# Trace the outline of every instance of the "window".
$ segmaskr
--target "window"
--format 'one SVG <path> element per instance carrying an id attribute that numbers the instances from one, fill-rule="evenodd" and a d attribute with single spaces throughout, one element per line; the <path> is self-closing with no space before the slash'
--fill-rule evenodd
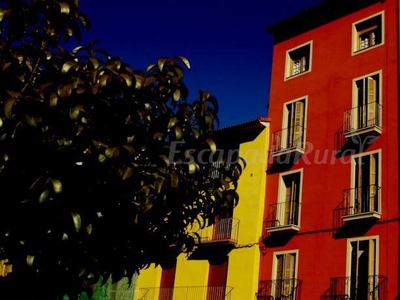
<path id="1" fill-rule="evenodd" d="M 357 129 L 364 128 L 375 125 L 380 125 L 380 111 L 379 107 L 380 99 L 379 86 L 380 78 L 379 74 L 375 74 L 355 81 L 356 91 L 357 110 L 356 123 Z"/>
<path id="2" fill-rule="evenodd" d="M 350 240 L 348 248 L 349 270 L 348 269 L 349 279 L 349 283 L 347 287 L 347 291 L 350 296 L 350 299 L 365 299 L 369 300 L 378 299 L 378 286 L 379 278 L 377 258 L 378 244 L 377 238 Z"/>
<path id="3" fill-rule="evenodd" d="M 353 80 L 353 103 L 352 108 L 345 110 L 344 117 L 345 130 L 344 131 L 345 137 L 358 136 L 370 137 L 380 135 L 382 131 L 382 95 L 381 91 L 382 77 L 382 72 L 379 71 Z"/>
<path id="4" fill-rule="evenodd" d="M 284 117 L 284 121 L 286 121 L 286 130 L 283 134 L 285 146 L 284 148 L 294 148 L 292 147 L 304 148 L 304 135 L 305 103 L 304 99 L 299 101 L 292 102 L 285 105 Z"/>
<path id="5" fill-rule="evenodd" d="M 353 52 L 363 51 L 364 50 L 379 45 L 383 43 L 383 27 L 382 18 L 383 14 L 381 12 L 380 14 L 358 22 L 353 25 Z"/>
<path id="6" fill-rule="evenodd" d="M 296 290 L 297 286 L 296 272 L 297 260 L 297 252 L 291 252 L 289 253 L 275 254 L 275 283 L 272 290 L 274 298 L 272 299 L 286 299 L 290 300 L 295 299 Z"/>
<path id="7" fill-rule="evenodd" d="M 286 69 L 285 78 L 287 78 L 301 74 L 310 71 L 311 63 L 311 42 L 306 44 L 298 47 L 287 52 L 286 63 Z"/>
<path id="8" fill-rule="evenodd" d="M 378 152 L 372 153 L 355 157 L 353 163 L 354 167 L 354 176 L 353 201 L 352 205 L 354 214 L 359 214 L 373 212 L 380 212 L 379 193 L 379 181 L 380 183 L 379 165 L 380 161 Z"/>
<path id="9" fill-rule="evenodd" d="M 278 200 L 277 207 L 277 217 L 276 215 L 277 222 L 276 226 L 285 226 L 292 225 L 299 226 L 300 208 L 300 194 L 301 176 L 301 172 L 297 171 L 295 172 L 283 175 L 281 177 L 279 188 Z"/>
<path id="10" fill-rule="evenodd" d="M 297 153 L 301 155 L 304 153 L 305 144 L 306 104 L 306 98 L 300 98 L 300 99 L 288 102 L 284 104 L 283 108 L 282 129 L 274 132 L 272 137 L 271 150 L 273 156 L 288 155 L 292 155 Z"/>

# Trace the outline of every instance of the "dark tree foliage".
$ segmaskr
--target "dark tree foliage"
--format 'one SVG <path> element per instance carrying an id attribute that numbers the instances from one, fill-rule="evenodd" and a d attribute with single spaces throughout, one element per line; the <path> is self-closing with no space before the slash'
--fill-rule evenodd
<path id="1" fill-rule="evenodd" d="M 125 276 L 129 277 L 151 263 L 162 263 L 192 249 L 197 235 L 191 231 L 191 225 L 197 221 L 202 227 L 211 224 L 221 210 L 235 206 L 238 200 L 236 184 L 241 172 L 240 162 L 224 162 L 216 150 L 216 145 L 210 137 L 217 124 L 217 100 L 207 92 L 200 91 L 197 100 L 187 101 L 188 91 L 183 82 L 183 70 L 191 67 L 185 57 L 161 58 L 144 71 L 133 70 L 128 64 L 98 48 L 96 41 L 69 51 L 60 45 L 67 45 L 70 37 L 80 38 L 82 30 L 89 27 L 89 19 L 78 10 L 78 0 L 0 0 L 0 259 L 12 265 L 12 272 L 0 278 L 0 292 L 2 296 L 11 291 L 10 299 L 61 299 L 64 294 L 75 300 L 82 291 L 92 292 L 93 285 L 100 278 L 118 280 Z M 214 159 L 220 160 L 218 176 L 209 176 L 215 169 Z"/>

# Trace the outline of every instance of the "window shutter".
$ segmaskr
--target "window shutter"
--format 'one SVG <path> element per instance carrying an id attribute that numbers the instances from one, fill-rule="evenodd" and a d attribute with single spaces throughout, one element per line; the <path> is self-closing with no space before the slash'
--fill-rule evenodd
<path id="1" fill-rule="evenodd" d="M 299 61 L 297 60 L 292 57 L 290 57 L 290 76 L 293 76 L 298 74 L 299 72 Z"/>
<path id="2" fill-rule="evenodd" d="M 355 129 L 363 128 L 365 121 L 365 100 L 365 82 L 364 80 L 360 80 L 356 82 L 357 88 L 357 107 L 352 109 L 355 115 L 354 122 L 355 123 L 357 124 L 353 124 Z"/>
<path id="3" fill-rule="evenodd" d="M 284 211 L 284 216 L 281 224 L 279 225 L 287 225 L 289 224 L 290 216 L 290 210 L 292 194 L 292 189 L 293 181 L 291 180 L 287 183 L 285 183 L 286 187 L 285 193 L 286 192 L 285 196 Z"/>
<path id="4" fill-rule="evenodd" d="M 276 257 L 277 261 L 276 278 L 276 283 L 273 287 L 273 291 L 275 298 L 281 297 L 280 296 L 282 292 L 282 287 L 283 287 L 282 283 L 284 279 L 283 267 L 284 265 L 283 260 L 284 262 L 284 255 L 277 255 Z"/>
<path id="5" fill-rule="evenodd" d="M 300 67 L 301 72 L 307 71 L 306 70 L 306 57 L 304 56 L 303 57 L 302 56 L 300 60 L 301 68 Z"/>
<path id="6" fill-rule="evenodd" d="M 370 156 L 370 160 L 369 181 L 369 189 L 370 187 L 369 196 L 369 210 L 372 211 L 378 211 L 377 202 L 378 201 L 375 201 L 377 194 L 377 158 L 375 154 L 371 155 Z"/>
<path id="7" fill-rule="evenodd" d="M 304 103 L 301 101 L 297 101 L 295 104 L 295 111 L 294 130 L 294 146 L 303 148 L 303 144 L 304 116 Z"/>
<path id="8" fill-rule="evenodd" d="M 375 239 L 371 239 L 370 241 L 369 239 L 369 247 L 368 268 L 368 293 L 368 300 L 372 300 L 377 298 L 374 297 L 375 286 L 377 285 L 376 280 L 376 241 Z"/>
<path id="9" fill-rule="evenodd" d="M 292 181 L 291 195 L 290 204 L 290 224 L 292 224 L 297 225 L 297 221 L 296 214 L 298 199 L 298 185 L 299 183 L 297 179 L 298 178 L 297 176 L 293 176 Z"/>
<path id="10" fill-rule="evenodd" d="M 293 141 L 294 141 L 295 115 L 295 107 L 294 103 L 290 103 L 287 107 L 288 107 L 288 114 L 287 137 L 287 141 L 286 148 L 290 148 L 294 146 Z"/>
<path id="11" fill-rule="evenodd" d="M 284 255 L 277 255 L 277 268 L 276 279 L 278 280 L 283 279 L 283 259 Z"/>
<path id="12" fill-rule="evenodd" d="M 377 100 L 377 81 L 373 78 L 368 76 L 367 81 L 368 92 L 367 101 L 367 107 L 368 113 L 367 126 L 376 125 L 377 123 L 376 117 L 376 113 L 377 109 L 376 110 Z"/>
<path id="13" fill-rule="evenodd" d="M 284 296 L 291 296 L 293 292 L 294 285 L 295 267 L 295 254 L 287 254 L 285 255 L 284 264 L 284 275 L 283 288 L 283 292 Z"/>
<path id="14" fill-rule="evenodd" d="M 363 187 L 362 165 L 362 157 L 358 157 L 354 159 L 356 163 L 355 170 L 355 177 L 356 175 L 355 182 L 355 188 L 354 207 L 354 213 L 358 213 L 361 212 L 362 207 Z"/>

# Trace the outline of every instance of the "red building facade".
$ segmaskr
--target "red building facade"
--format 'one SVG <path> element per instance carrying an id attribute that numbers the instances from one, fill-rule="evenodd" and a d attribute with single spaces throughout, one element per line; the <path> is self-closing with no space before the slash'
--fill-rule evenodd
<path id="1" fill-rule="evenodd" d="M 399 154 L 399 33 L 399 0 L 325 0 L 319 4 L 268 28 L 275 40 L 272 69 L 269 114 L 271 121 L 271 141 L 270 158 L 267 173 L 266 203 L 259 287 L 256 299 L 399 299 Z"/>

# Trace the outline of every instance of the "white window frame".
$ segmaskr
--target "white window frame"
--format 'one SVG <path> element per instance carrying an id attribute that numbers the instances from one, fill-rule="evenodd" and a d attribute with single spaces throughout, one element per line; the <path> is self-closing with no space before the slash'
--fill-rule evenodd
<path id="1" fill-rule="evenodd" d="M 308 99 L 308 95 L 306 95 L 301 97 L 288 101 L 283 104 L 282 122 L 282 126 L 281 128 L 283 129 L 280 143 L 281 143 L 281 148 L 283 148 L 287 149 L 288 147 L 287 142 L 286 144 L 287 139 L 288 129 L 288 106 L 292 104 L 293 103 L 300 101 L 304 101 L 304 108 L 303 129 L 304 127 L 303 136 L 303 144 L 305 149 L 306 139 L 307 117 Z M 284 145 L 286 147 L 282 147 L 282 143 L 284 143 Z M 290 125 L 293 126 L 293 124 Z"/>
<path id="2" fill-rule="evenodd" d="M 384 21 L 385 20 L 384 11 L 382 11 L 357 21 L 352 24 L 352 55 L 356 55 L 383 45 L 384 45 L 385 42 L 384 37 L 385 30 Z M 363 49 L 358 49 L 358 42 L 359 30 L 357 30 L 357 26 L 360 24 L 373 18 L 378 16 L 381 15 L 381 42 L 378 44 L 367 47 Z"/>
<path id="3" fill-rule="evenodd" d="M 379 252 L 380 246 L 379 235 L 375 235 L 373 236 L 359 237 L 355 238 L 351 238 L 347 239 L 347 243 L 346 264 L 346 277 L 351 277 L 351 243 L 357 241 L 376 240 L 375 262 L 375 269 L 377 276 L 379 273 Z M 350 284 L 348 284 L 346 293 L 350 294 Z"/>
<path id="4" fill-rule="evenodd" d="M 285 81 L 302 75 L 311 72 L 312 66 L 312 58 L 313 46 L 313 42 L 312 40 L 307 42 L 290 49 L 286 51 L 285 67 L 284 78 Z M 295 51 L 298 50 L 303 47 L 307 46 L 308 44 L 310 48 L 310 51 L 308 59 L 308 69 L 304 71 L 297 74 L 292 75 L 292 70 L 291 65 L 293 61 L 290 54 Z"/>
<path id="5" fill-rule="evenodd" d="M 359 106 L 358 101 L 358 97 L 357 82 L 366 78 L 378 75 L 379 78 L 378 87 L 379 92 L 378 97 L 379 101 L 378 102 L 381 107 L 383 105 L 382 88 L 383 74 L 382 70 L 378 70 L 361 76 L 353 79 L 352 86 L 352 109 L 354 109 Z M 352 117 L 351 124 L 352 122 L 351 127 L 356 129 L 360 129 L 361 128 L 357 128 L 357 123 L 358 119 L 356 117 Z M 382 112 L 381 110 L 379 116 L 380 124 L 383 124 L 382 116 Z"/>
<path id="6" fill-rule="evenodd" d="M 355 159 L 361 157 L 376 154 L 378 154 L 378 181 L 377 185 L 381 188 L 382 174 L 382 153 L 381 149 L 377 149 L 379 150 L 370 151 L 357 154 L 351 156 L 351 181 L 350 183 L 351 189 L 357 188 L 355 187 L 356 179 L 356 164 Z M 381 215 L 382 213 L 382 204 L 381 189 L 379 189 L 378 192 L 378 211 Z M 350 204 L 354 206 L 354 193 L 351 193 L 350 198 L 351 199 Z"/>
<path id="7" fill-rule="evenodd" d="M 298 273 L 299 253 L 299 249 L 292 249 L 294 250 L 290 250 L 273 252 L 272 272 L 271 277 L 272 280 L 278 280 L 277 275 L 277 271 L 278 261 L 277 257 L 278 255 L 291 254 L 295 254 L 296 259 L 295 263 L 295 267 L 294 278 L 297 279 L 298 279 Z M 272 288 L 270 293 L 274 293 L 275 292 Z"/>
<path id="8" fill-rule="evenodd" d="M 283 178 L 286 176 L 289 176 L 293 174 L 299 173 L 300 178 L 299 183 L 299 197 L 298 220 L 298 224 L 288 224 L 280 225 L 279 227 L 292 225 L 296 225 L 299 229 L 300 228 L 301 222 L 302 192 L 303 180 L 303 168 L 302 168 L 290 171 L 281 173 L 279 177 L 278 192 L 276 204 L 277 202 L 277 205 L 285 202 L 281 200 L 284 199 L 286 194 L 286 186 Z M 277 220 L 281 220 L 284 213 L 284 210 L 281 205 L 277 208 L 276 214 L 277 214 L 276 218 Z"/>

